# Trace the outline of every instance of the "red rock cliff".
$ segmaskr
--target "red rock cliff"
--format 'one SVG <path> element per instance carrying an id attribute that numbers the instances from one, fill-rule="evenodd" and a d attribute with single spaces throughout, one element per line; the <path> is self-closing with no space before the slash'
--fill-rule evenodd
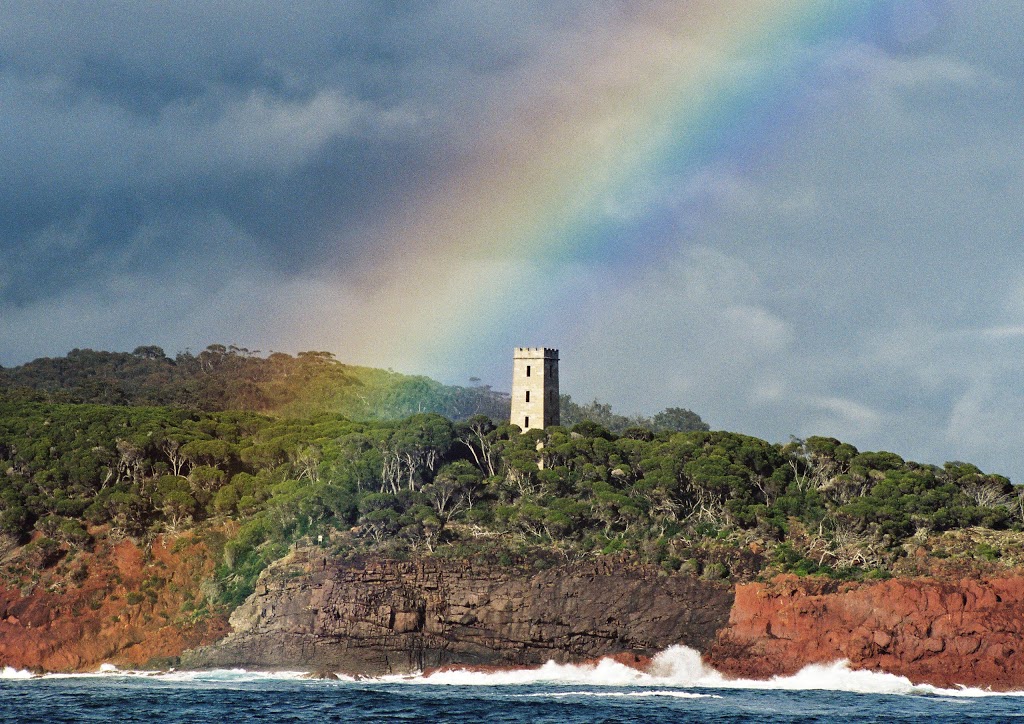
<path id="1" fill-rule="evenodd" d="M 103 662 L 125 667 L 163 666 L 162 660 L 173 660 L 185 649 L 215 640 L 225 633 L 228 625 L 222 616 L 202 614 L 204 596 L 199 591 L 200 582 L 211 573 L 212 563 L 199 545 L 167 546 L 159 539 L 146 551 L 126 540 L 114 545 L 103 542 L 92 552 L 79 552 L 71 564 L 37 571 L 19 586 L 0 585 L 0 667 L 53 671 L 96 671 Z"/>
<path id="2" fill-rule="evenodd" d="M 741 677 L 764 678 L 779 674 L 792 674 L 808 664 L 847 659 L 853 668 L 884 671 L 908 677 L 911 681 L 949 687 L 959 684 L 1005 690 L 1024 688 L 1024 577 L 1015 576 L 952 580 L 920 579 L 897 579 L 867 584 L 841 584 L 784 576 L 769 583 L 739 584 L 729 621 L 705 656 L 709 664 L 726 674 Z"/>

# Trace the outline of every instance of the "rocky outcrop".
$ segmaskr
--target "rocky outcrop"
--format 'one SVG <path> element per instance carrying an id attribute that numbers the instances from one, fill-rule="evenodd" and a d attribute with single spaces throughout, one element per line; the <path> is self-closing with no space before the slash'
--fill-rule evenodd
<path id="1" fill-rule="evenodd" d="M 239 666 L 326 670 L 369 675 L 406 672 L 453 664 L 512 666 L 536 665 L 549 660 L 580 661 L 623 652 L 649 655 L 678 642 L 705 650 L 728 618 L 733 599 L 729 585 L 681 575 L 666 575 L 657 568 L 604 559 L 541 570 L 441 559 L 336 561 L 314 550 L 303 550 L 263 573 L 255 593 L 231 617 L 233 633 L 222 642 L 184 656 L 181 665 L 189 667 Z"/>
<path id="2" fill-rule="evenodd" d="M 371 675 L 453 666 L 510 667 L 537 665 L 548 660 L 581 662 L 623 653 L 635 662 L 677 643 L 703 651 L 706 662 L 726 675 L 753 679 L 792 674 L 809 664 L 848 660 L 852 668 L 884 671 L 940 686 L 970 685 L 1004 689 L 1024 689 L 1024 576 L 902 578 L 870 583 L 840 583 L 823 579 L 781 576 L 769 582 L 729 586 L 682 575 L 668 575 L 654 567 L 603 559 L 539 570 L 442 559 L 338 561 L 309 548 L 266 571 L 254 595 L 231 616 L 233 633 L 219 643 L 184 655 L 182 665 L 192 667 L 235 666 L 331 671 Z"/>
<path id="3" fill-rule="evenodd" d="M 730 619 L 705 657 L 712 666 L 729 675 L 758 678 L 794 673 L 808 664 L 848 659 L 852 668 L 879 670 L 908 677 L 911 681 L 947 687 L 958 685 L 989 687 L 1000 690 L 1024 689 L 1024 577 L 1013 576 L 948 580 L 928 578 L 898 579 L 866 584 L 844 584 L 785 576 L 768 583 L 738 585 Z"/>

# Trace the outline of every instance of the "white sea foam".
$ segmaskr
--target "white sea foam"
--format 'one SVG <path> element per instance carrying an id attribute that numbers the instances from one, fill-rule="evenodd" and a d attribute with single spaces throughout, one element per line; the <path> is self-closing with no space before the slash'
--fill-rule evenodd
<path id="1" fill-rule="evenodd" d="M 39 676 L 27 671 L 18 671 L 10 667 L 5 667 L 0 678 L 86 679 L 91 678 L 146 678 L 170 682 L 225 683 L 223 684 L 281 680 L 297 680 L 309 676 L 305 671 L 254 671 L 243 669 L 226 669 L 195 671 L 163 671 L 120 669 L 111 664 L 102 664 L 96 672 L 62 673 L 49 673 Z M 350 677 L 338 676 L 340 680 L 355 681 Z"/>
<path id="2" fill-rule="evenodd" d="M 808 665 L 792 676 L 776 676 L 766 680 L 728 678 L 703 662 L 698 651 L 685 646 L 673 646 L 655 656 L 647 670 L 641 671 L 606 657 L 593 665 L 560 664 L 550 661 L 537 668 L 484 672 L 461 669 L 444 670 L 427 675 L 392 675 L 375 678 L 355 678 L 339 674 L 337 683 L 433 685 L 464 686 L 497 686 L 560 685 L 633 689 L 629 691 L 572 691 L 538 692 L 536 696 L 561 697 L 581 696 L 636 697 L 669 696 L 692 698 L 711 695 L 679 690 L 696 689 L 741 689 L 795 691 L 819 690 L 888 695 L 923 695 L 962 700 L 967 698 L 993 696 L 1024 696 L 1024 691 L 996 692 L 975 687 L 941 688 L 926 684 L 914 684 L 908 678 L 888 673 L 851 669 L 847 661 Z M 305 679 L 309 674 L 301 671 L 256 671 L 241 669 L 160 672 L 119 669 L 112 664 L 103 664 L 96 673 L 46 674 L 41 678 L 102 677 L 145 677 L 168 682 L 222 684 Z M 6 666 L 0 672 L 0 679 L 23 679 L 40 678 L 30 672 Z"/>
<path id="3" fill-rule="evenodd" d="M 0 679 L 28 679 L 33 678 L 34 675 L 29 671 L 25 670 L 18 670 L 5 665 L 0 673 Z"/>
<path id="4" fill-rule="evenodd" d="M 631 698 L 664 697 L 686 699 L 715 698 L 724 698 L 719 695 L 687 692 L 675 690 L 661 690 L 619 691 L 608 692 L 589 690 L 579 690 L 581 691 L 555 692 L 543 692 L 520 695 L 525 698 L 558 698 L 581 697 L 614 698 Z"/>
<path id="5" fill-rule="evenodd" d="M 450 685 L 524 685 L 542 683 L 583 684 L 602 686 L 627 686 L 647 683 L 651 677 L 643 672 L 606 658 L 593 665 L 560 664 L 550 661 L 537 668 L 486 672 L 463 670 L 448 670 L 436 672 L 424 677 L 393 677 L 394 681 Z"/>
<path id="6" fill-rule="evenodd" d="M 122 670 L 110 663 L 103 663 L 96 671 L 92 672 L 66 673 L 47 673 L 38 678 L 53 679 L 80 678 L 113 677 L 150 676 L 156 672 L 147 671 Z"/>
<path id="7" fill-rule="evenodd" d="M 808 665 L 792 676 L 776 676 L 766 680 L 731 679 L 705 664 L 696 650 L 685 646 L 673 646 L 655 656 L 647 671 L 640 671 L 610 659 L 602 659 L 595 665 L 558 664 L 551 661 L 538 668 L 490 672 L 463 670 L 444 670 L 425 676 L 403 677 L 382 677 L 379 681 L 465 686 L 556 684 L 619 687 L 666 687 L 720 689 L 795 690 L 824 690 L 875 694 L 930 695 L 947 697 L 1022 696 L 1024 692 L 994 692 L 978 688 L 945 689 L 925 684 L 915 684 L 905 677 L 882 672 L 851 669 L 847 661 Z"/>
<path id="8" fill-rule="evenodd" d="M 192 682 L 211 682 L 238 683 L 258 681 L 289 680 L 298 680 L 308 676 L 307 672 L 299 671 L 257 671 L 242 669 L 216 669 L 218 670 L 195 671 L 175 671 L 156 673 L 155 678 L 166 681 Z"/>

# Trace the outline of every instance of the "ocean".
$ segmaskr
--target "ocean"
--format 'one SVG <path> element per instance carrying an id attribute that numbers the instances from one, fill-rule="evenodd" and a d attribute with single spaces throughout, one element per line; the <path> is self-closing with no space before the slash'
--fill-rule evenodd
<path id="1" fill-rule="evenodd" d="M 7 722 L 319 722 L 573 722 L 920 722 L 1010 721 L 1024 718 L 1024 693 L 999 694 L 977 689 L 943 689 L 914 685 L 904 678 L 882 673 L 852 671 L 843 663 L 808 667 L 795 675 L 766 681 L 727 680 L 702 665 L 695 651 L 677 646 L 659 655 L 650 673 L 642 673 L 608 660 L 591 667 L 548 664 L 540 669 L 491 673 L 452 671 L 427 676 L 393 676 L 370 679 L 309 680 L 299 672 L 260 673 L 237 670 L 153 673 L 120 671 L 108 665 L 94 674 L 33 676 L 7 668 L 0 676 L 0 721 Z"/>

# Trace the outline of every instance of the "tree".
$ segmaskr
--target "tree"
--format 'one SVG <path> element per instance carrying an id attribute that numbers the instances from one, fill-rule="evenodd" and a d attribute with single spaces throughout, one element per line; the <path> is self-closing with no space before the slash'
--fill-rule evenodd
<path id="1" fill-rule="evenodd" d="M 148 470 L 149 464 L 142 448 L 127 439 L 117 439 L 116 446 L 118 457 L 117 464 L 118 482 L 129 481 L 137 485 Z"/>
<path id="2" fill-rule="evenodd" d="M 317 446 L 310 445 L 301 447 L 291 456 L 292 469 L 296 473 L 299 480 L 306 479 L 313 483 L 318 483 L 320 479 L 319 467 L 322 460 L 322 452 Z"/>
<path id="3" fill-rule="evenodd" d="M 161 347 L 153 345 L 148 346 L 138 346 L 131 354 L 142 359 L 153 360 L 162 360 L 166 359 L 166 355 L 164 351 Z"/>
<path id="4" fill-rule="evenodd" d="M 180 454 L 193 465 L 205 465 L 226 469 L 235 451 L 234 446 L 223 440 L 194 440 L 180 447 Z"/>
<path id="5" fill-rule="evenodd" d="M 412 492 L 427 479 L 431 477 L 443 458 L 450 450 L 454 441 L 454 430 L 450 421 L 436 414 L 418 414 L 401 423 L 380 444 L 382 456 L 382 480 L 395 495 L 403 484 Z"/>
<path id="6" fill-rule="evenodd" d="M 168 522 L 169 529 L 173 531 L 183 525 L 192 521 L 197 505 L 196 500 L 188 493 L 179 489 L 164 495 L 161 504 L 161 509 Z"/>
<path id="7" fill-rule="evenodd" d="M 168 459 L 171 465 L 171 471 L 176 476 L 181 475 L 183 468 L 187 462 L 187 457 L 181 452 L 181 443 L 175 439 L 167 438 L 161 444 L 160 449 Z"/>
<path id="8" fill-rule="evenodd" d="M 710 429 L 709 425 L 702 420 L 699 415 L 687 409 L 676 407 L 670 407 L 655 415 L 652 420 L 652 429 L 657 432 L 664 431 L 672 432 L 705 431 Z"/>
<path id="9" fill-rule="evenodd" d="M 498 474 L 498 450 L 496 444 L 496 427 L 489 417 L 482 415 L 477 415 L 458 427 L 458 440 L 471 454 L 476 465 L 484 475 L 492 477 Z"/>
<path id="10" fill-rule="evenodd" d="M 434 480 L 425 486 L 422 491 L 429 501 L 442 526 L 448 522 L 457 514 L 472 507 L 473 494 L 481 482 L 481 473 L 472 465 L 465 461 L 457 461 L 441 468 Z"/>

